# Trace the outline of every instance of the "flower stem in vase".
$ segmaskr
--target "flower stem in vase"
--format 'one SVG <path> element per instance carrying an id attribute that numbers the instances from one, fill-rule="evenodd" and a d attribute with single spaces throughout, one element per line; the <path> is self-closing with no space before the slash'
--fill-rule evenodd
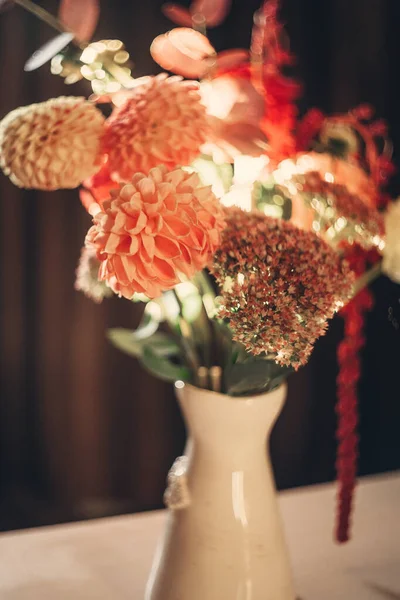
<path id="1" fill-rule="evenodd" d="M 353 292 L 353 297 L 357 295 L 362 289 L 370 284 L 382 274 L 382 261 L 379 261 L 356 280 L 354 285 Z"/>
<path id="2" fill-rule="evenodd" d="M 30 0 L 14 0 L 16 4 L 17 4 L 54 29 L 61 33 L 68 31 L 59 20 L 45 9 Z"/>

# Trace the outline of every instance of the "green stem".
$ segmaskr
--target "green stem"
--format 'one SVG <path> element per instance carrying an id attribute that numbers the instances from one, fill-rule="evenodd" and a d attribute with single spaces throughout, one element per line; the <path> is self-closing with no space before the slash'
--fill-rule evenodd
<path id="1" fill-rule="evenodd" d="M 179 306 L 180 314 L 178 318 L 178 322 L 180 331 L 180 343 L 182 347 L 184 355 L 188 363 L 189 368 L 193 371 L 193 380 L 195 384 L 198 384 L 198 370 L 201 365 L 196 350 L 195 345 L 193 344 L 190 325 L 186 322 L 182 316 L 182 303 L 175 289 L 172 290 L 172 291 Z"/>
<path id="2" fill-rule="evenodd" d="M 355 297 L 363 288 L 367 286 L 376 279 L 377 279 L 382 272 L 382 260 L 376 264 L 372 268 L 368 270 L 361 276 L 355 281 L 353 288 L 353 297 Z"/>
<path id="3" fill-rule="evenodd" d="M 61 33 L 68 31 L 59 20 L 46 10 L 40 6 L 39 6 L 30 0 L 14 0 L 16 4 L 17 4 L 47 24 L 54 29 Z"/>

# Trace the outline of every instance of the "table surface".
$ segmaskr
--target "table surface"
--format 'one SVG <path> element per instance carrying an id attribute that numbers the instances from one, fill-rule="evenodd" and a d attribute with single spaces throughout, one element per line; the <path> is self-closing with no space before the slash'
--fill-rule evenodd
<path id="1" fill-rule="evenodd" d="M 142 600 L 147 576 L 157 541 L 162 530 L 166 515 L 164 511 L 9 533 L 0 535 L 0 600 Z M 281 493 L 279 499 L 294 571 L 297 591 L 302 600 L 400 600 L 400 473 L 388 475 L 362 479 L 358 489 L 353 541 L 342 547 L 331 541 L 336 490 L 333 485 L 314 486 Z"/>

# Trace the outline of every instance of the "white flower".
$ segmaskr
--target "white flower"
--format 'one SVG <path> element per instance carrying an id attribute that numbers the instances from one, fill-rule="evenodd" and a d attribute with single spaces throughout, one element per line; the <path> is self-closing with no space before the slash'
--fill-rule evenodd
<path id="1" fill-rule="evenodd" d="M 384 216 L 385 221 L 386 241 L 385 247 L 383 251 L 383 259 L 382 270 L 391 280 L 397 283 L 400 283 L 400 198 L 390 204 Z"/>

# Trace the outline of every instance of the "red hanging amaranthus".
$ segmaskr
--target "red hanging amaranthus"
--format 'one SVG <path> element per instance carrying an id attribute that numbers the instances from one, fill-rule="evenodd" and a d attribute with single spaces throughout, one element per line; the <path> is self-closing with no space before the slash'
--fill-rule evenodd
<path id="1" fill-rule="evenodd" d="M 336 528 L 335 535 L 337 542 L 342 543 L 349 540 L 350 522 L 357 471 L 358 445 L 359 437 L 357 432 L 358 420 L 358 385 L 361 373 L 361 365 L 360 352 L 365 343 L 364 329 L 365 323 L 365 315 L 373 307 L 373 298 L 372 293 L 366 286 L 340 311 L 344 321 L 344 337 L 338 347 L 337 353 L 339 369 L 337 380 L 337 399 L 336 410 L 338 418 L 337 433 L 337 439 L 338 443 L 336 464 L 337 478 L 339 484 Z M 358 275 L 365 272 L 367 257 L 366 253 L 356 247 L 347 258 L 353 271 Z"/>
<path id="2" fill-rule="evenodd" d="M 337 379 L 337 399 L 336 410 L 338 418 L 337 437 L 338 442 L 336 467 L 339 486 L 335 538 L 340 544 L 350 540 L 350 530 L 354 491 L 356 483 L 358 450 L 358 388 L 361 372 L 361 364 L 360 353 L 365 343 L 364 329 L 366 315 L 373 305 L 373 295 L 369 288 L 365 287 L 341 311 L 344 321 L 344 337 L 337 350 L 339 373 Z M 385 124 L 381 121 L 365 124 L 363 120 L 371 119 L 372 109 L 366 106 L 362 106 L 349 113 L 347 118 L 336 117 L 337 121 L 351 125 L 365 142 L 365 161 L 368 168 L 372 187 L 377 192 L 371 196 L 376 207 L 383 207 L 387 202 L 387 198 L 379 188 L 386 183 L 393 171 L 393 165 L 388 154 L 388 149 L 386 141 L 387 131 Z M 367 253 L 356 245 L 347 257 L 351 267 L 356 275 L 363 275 L 369 263 L 375 262 L 379 257 L 374 251 Z M 385 141 L 381 153 L 377 148 L 376 141 L 378 137 Z"/>

